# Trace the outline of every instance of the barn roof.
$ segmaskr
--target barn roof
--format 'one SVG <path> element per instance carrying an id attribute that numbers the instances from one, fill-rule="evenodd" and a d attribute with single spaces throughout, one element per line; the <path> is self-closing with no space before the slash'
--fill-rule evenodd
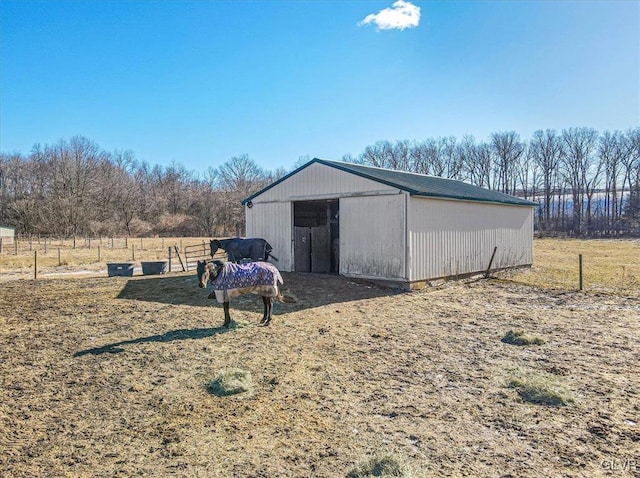
<path id="1" fill-rule="evenodd" d="M 293 175 L 315 163 L 321 164 L 390 186 L 407 192 L 411 195 L 471 201 L 477 201 L 529 206 L 537 206 L 537 203 L 499 192 L 486 189 L 457 180 L 381 168 L 350 163 L 333 161 L 315 158 L 309 162 L 242 201 L 245 204 Z"/>

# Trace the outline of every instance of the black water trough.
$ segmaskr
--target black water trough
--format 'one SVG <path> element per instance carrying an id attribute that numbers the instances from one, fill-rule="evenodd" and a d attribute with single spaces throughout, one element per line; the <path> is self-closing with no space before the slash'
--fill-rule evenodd
<path id="1" fill-rule="evenodd" d="M 132 276 L 134 269 L 134 263 L 107 263 L 108 271 L 108 277 L 119 276 Z"/>
<path id="2" fill-rule="evenodd" d="M 165 274 L 167 271 L 167 261 L 145 261 L 141 262 L 143 275 L 148 275 Z"/>

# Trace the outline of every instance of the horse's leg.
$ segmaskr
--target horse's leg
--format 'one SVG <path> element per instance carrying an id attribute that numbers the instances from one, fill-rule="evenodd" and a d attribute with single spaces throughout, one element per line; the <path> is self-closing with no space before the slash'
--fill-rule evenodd
<path id="1" fill-rule="evenodd" d="M 261 296 L 263 301 L 264 309 L 263 317 L 261 321 L 260 320 L 260 324 L 264 324 L 267 322 L 268 304 L 268 298 L 264 296 Z"/>
<path id="2" fill-rule="evenodd" d="M 261 324 L 265 326 L 269 325 L 272 318 L 272 309 L 273 299 L 270 297 L 263 297 L 263 299 L 265 307 L 265 316 L 262 321 Z"/>
<path id="3" fill-rule="evenodd" d="M 224 327 L 228 328 L 230 325 L 231 318 L 230 317 L 229 309 L 230 305 L 229 301 L 225 301 L 227 302 L 223 302 L 224 317 L 225 317 L 224 323 Z"/>

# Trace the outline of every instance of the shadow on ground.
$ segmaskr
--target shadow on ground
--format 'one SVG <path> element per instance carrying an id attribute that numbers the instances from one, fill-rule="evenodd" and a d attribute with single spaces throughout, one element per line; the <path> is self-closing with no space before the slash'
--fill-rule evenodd
<path id="1" fill-rule="evenodd" d="M 211 328 L 189 329 L 181 329 L 167 332 L 163 334 L 122 341 L 110 344 L 100 347 L 92 348 L 74 353 L 74 357 L 78 357 L 86 355 L 98 355 L 106 353 L 114 354 L 119 353 L 124 351 L 123 346 L 130 345 L 153 342 L 170 342 L 182 340 L 195 340 L 209 337 L 226 332 L 234 328 L 228 328 L 222 327 Z"/>
<path id="2" fill-rule="evenodd" d="M 341 276 L 333 275 L 298 273 L 282 273 L 284 284 L 282 291 L 286 302 L 274 304 L 274 314 L 280 315 L 321 306 L 381 297 L 390 297 L 404 292 L 398 290 L 379 286 L 366 282 L 356 281 Z M 164 276 L 142 277 L 129 279 L 118 295 L 118 299 L 134 300 L 179 305 L 220 308 L 220 319 L 222 320 L 222 306 L 214 299 L 206 299 L 212 288 L 199 289 L 195 275 Z M 161 334 L 122 341 L 76 352 L 73 356 L 111 354 L 124 352 L 124 346 L 153 342 L 169 342 L 183 340 L 196 340 L 227 332 L 235 328 L 233 321 L 229 329 L 223 327 L 174 330 Z M 232 317 L 234 309 L 262 313 L 262 299 L 252 294 L 248 294 L 231 300 Z"/>
<path id="3" fill-rule="evenodd" d="M 286 302 L 275 305 L 279 314 L 328 305 L 380 297 L 391 297 L 404 292 L 399 290 L 385 287 L 336 275 L 303 273 L 282 272 L 283 280 L 282 292 Z M 206 299 L 212 288 L 203 289 L 199 288 L 195 274 L 191 275 L 142 277 L 130 279 L 118 295 L 117 299 L 123 299 L 205 307 L 220 306 L 215 299 Z M 251 293 L 231 300 L 231 309 L 262 312 L 262 300 Z"/>

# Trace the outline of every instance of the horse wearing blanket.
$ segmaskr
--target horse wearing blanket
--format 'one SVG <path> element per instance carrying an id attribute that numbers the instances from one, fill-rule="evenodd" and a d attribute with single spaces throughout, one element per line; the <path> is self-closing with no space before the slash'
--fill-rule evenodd
<path id="1" fill-rule="evenodd" d="M 253 261 L 268 261 L 270 257 L 277 261 L 279 260 L 271 254 L 272 250 L 272 246 L 264 239 L 260 238 L 232 238 L 219 240 L 215 239 L 210 241 L 210 253 L 212 258 L 218 249 L 224 250 L 227 254 L 229 262 L 239 262 L 245 258 L 249 258 Z"/>
<path id="2" fill-rule="evenodd" d="M 224 326 L 228 328 L 230 324 L 229 303 L 230 299 L 247 293 L 252 293 L 262 296 L 264 307 L 264 313 L 259 325 L 264 326 L 269 325 L 272 318 L 272 309 L 273 299 L 282 300 L 278 284 L 283 284 L 283 280 L 277 268 L 268 262 L 254 262 L 246 264 L 224 263 L 217 261 L 198 261 L 197 268 L 198 279 L 200 288 L 207 288 L 208 282 L 212 284 L 214 291 L 207 297 L 211 299 L 215 297 L 218 302 L 223 304 L 225 318 Z"/>

